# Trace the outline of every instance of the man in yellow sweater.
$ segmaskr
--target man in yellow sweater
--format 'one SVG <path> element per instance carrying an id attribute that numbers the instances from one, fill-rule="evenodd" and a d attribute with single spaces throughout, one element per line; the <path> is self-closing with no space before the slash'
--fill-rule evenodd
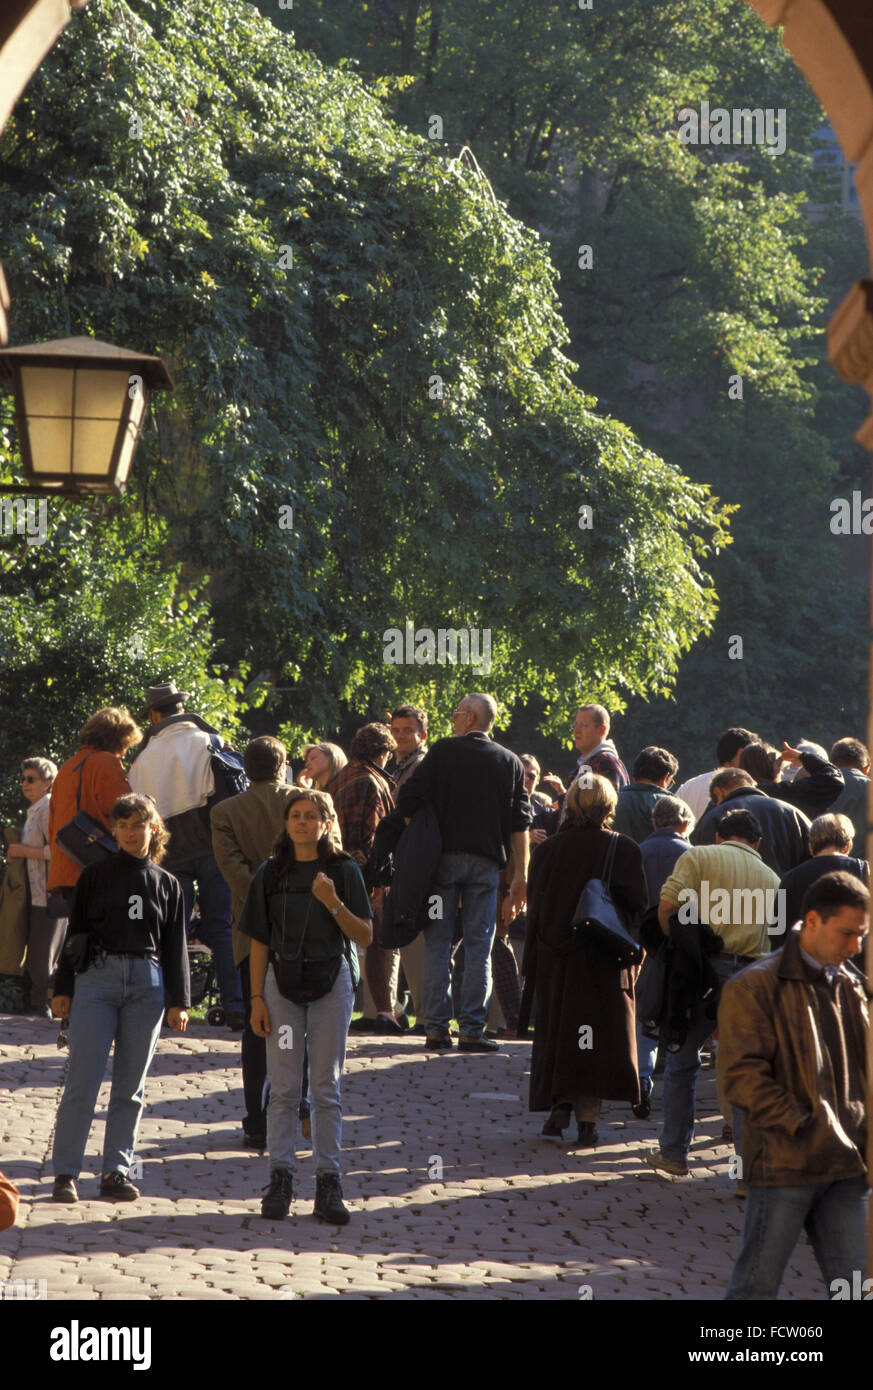
<path id="1" fill-rule="evenodd" d="M 770 929 L 778 930 L 779 878 L 763 861 L 759 852 L 762 830 L 755 816 L 747 810 L 726 811 L 718 824 L 717 843 L 689 848 L 679 859 L 662 888 L 658 914 L 662 931 L 668 936 L 672 917 L 677 915 L 681 924 L 701 923 L 709 926 L 723 941 L 723 950 L 709 959 L 721 982 L 763 955 L 770 954 Z M 677 1176 L 688 1173 L 687 1160 L 695 1118 L 696 1080 L 700 1065 L 700 1049 L 714 1030 L 714 1008 L 700 997 L 693 1002 L 685 1041 L 677 1051 L 668 1052 L 663 1081 L 664 1124 L 659 1137 L 659 1148 L 647 1155 L 647 1162 L 657 1170 Z"/>

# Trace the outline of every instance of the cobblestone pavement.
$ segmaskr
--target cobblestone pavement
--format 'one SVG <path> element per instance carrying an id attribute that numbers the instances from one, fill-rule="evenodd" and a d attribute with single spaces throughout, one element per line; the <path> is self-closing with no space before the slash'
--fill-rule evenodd
<path id="1" fill-rule="evenodd" d="M 96 1199 L 107 1085 L 102 1088 L 76 1207 L 57 1206 L 49 1200 L 51 1139 L 65 1056 L 55 1048 L 57 1028 L 45 1021 L 3 1015 L 0 1019 L 0 1166 L 23 1194 L 17 1226 L 0 1234 L 0 1281 L 45 1280 L 48 1299 L 242 1299 L 361 1298 L 470 1299 L 720 1300 L 738 1250 L 743 1208 L 728 1172 L 729 1149 L 721 1143 L 713 1072 L 702 1072 L 690 1177 L 659 1178 L 643 1162 L 661 1123 L 657 1096 L 651 1119 L 641 1123 L 622 1103 L 605 1105 L 597 1150 L 575 1152 L 538 1134 L 544 1117 L 526 1111 L 530 1044 L 506 1043 L 498 1055 L 426 1054 L 414 1038 L 351 1040 L 344 1087 L 344 1192 L 354 1215 L 344 1230 L 313 1220 L 314 1175 L 308 1150 L 301 1152 L 292 1216 L 278 1224 L 259 1217 L 259 1197 L 267 1181 L 267 1159 L 240 1149 L 239 1044 L 227 1031 L 194 1024 L 185 1037 L 163 1032 L 150 1076 L 139 1142 L 143 1195 L 135 1205 L 112 1205 Z M 824 1288 L 806 1242 L 796 1252 L 781 1292 L 785 1299 L 825 1299 Z"/>

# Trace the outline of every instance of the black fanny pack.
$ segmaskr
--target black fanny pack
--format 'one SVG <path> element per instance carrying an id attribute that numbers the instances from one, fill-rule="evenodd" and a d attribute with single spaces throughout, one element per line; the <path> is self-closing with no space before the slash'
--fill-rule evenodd
<path id="1" fill-rule="evenodd" d="M 329 993 L 335 983 L 344 960 L 343 955 L 322 960 L 307 961 L 301 956 L 284 958 L 272 953 L 272 961 L 277 987 L 284 998 L 299 1005 L 311 1003 Z"/>
<path id="2" fill-rule="evenodd" d="M 64 962 L 74 974 L 81 973 L 89 966 L 92 955 L 92 943 L 88 931 L 72 934 L 68 936 L 63 946 L 61 954 Z"/>
<path id="3" fill-rule="evenodd" d="M 293 891 L 306 891 L 309 897 L 303 931 L 296 951 L 291 955 L 287 954 L 285 947 L 285 918 L 286 894 L 283 894 L 282 913 L 282 953 L 270 951 L 277 987 L 284 998 L 298 1005 L 307 1005 L 326 995 L 333 987 L 345 958 L 343 953 L 323 959 L 307 960 L 304 953 L 304 945 L 312 907 L 313 896 L 309 889 Z"/>

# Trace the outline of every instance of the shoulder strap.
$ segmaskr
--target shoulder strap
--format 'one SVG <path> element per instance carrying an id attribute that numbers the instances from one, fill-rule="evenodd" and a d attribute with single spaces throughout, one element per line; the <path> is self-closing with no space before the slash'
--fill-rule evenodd
<path id="1" fill-rule="evenodd" d="M 76 798 L 76 811 L 79 812 L 80 808 L 83 774 L 81 770 L 91 755 L 89 752 L 76 766 L 73 771 L 80 771 L 79 779 L 77 787 Z"/>
<path id="2" fill-rule="evenodd" d="M 610 886 L 618 840 L 619 836 L 617 832 L 612 832 L 609 846 L 607 852 L 603 873 L 603 880 L 608 891 Z"/>

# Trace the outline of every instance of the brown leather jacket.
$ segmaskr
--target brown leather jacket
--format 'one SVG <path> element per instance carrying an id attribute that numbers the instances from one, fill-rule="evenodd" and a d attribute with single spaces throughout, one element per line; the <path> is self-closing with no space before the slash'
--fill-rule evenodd
<path id="1" fill-rule="evenodd" d="M 787 1186 L 847 1179 L 865 1174 L 863 1122 L 866 1084 L 867 991 L 858 973 L 844 968 L 837 985 L 847 1052 L 849 1101 L 861 1127 L 860 1148 L 839 1122 L 835 1075 L 819 1017 L 817 994 L 799 950 L 799 929 L 794 929 L 781 950 L 750 965 L 725 984 L 718 1012 L 718 1081 L 729 1101 L 743 1110 L 742 1141 L 743 1177 L 750 1184 L 764 1187 Z"/>

